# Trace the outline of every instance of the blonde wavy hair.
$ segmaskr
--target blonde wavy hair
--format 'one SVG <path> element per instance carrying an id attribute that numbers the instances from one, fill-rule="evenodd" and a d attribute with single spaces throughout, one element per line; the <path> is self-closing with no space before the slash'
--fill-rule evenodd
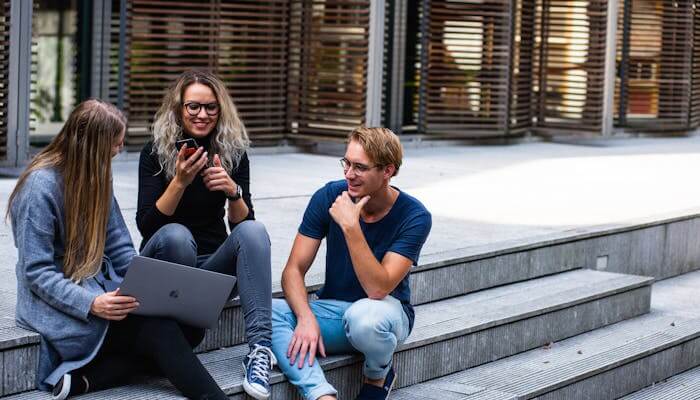
<path id="1" fill-rule="evenodd" d="M 105 247 L 107 226 L 112 204 L 112 192 L 111 171 L 112 149 L 119 137 L 126 130 L 127 121 L 121 111 L 113 105 L 97 99 L 92 99 L 81 103 L 74 109 L 58 134 L 47 147 L 35 156 L 20 176 L 18 182 L 9 198 L 7 215 L 11 215 L 11 206 L 30 174 L 34 171 L 45 168 L 56 168 L 63 177 L 63 187 L 65 218 L 65 252 L 63 262 L 63 272 L 65 277 L 77 282 L 95 276 L 100 270 Z"/>
<path id="2" fill-rule="evenodd" d="M 198 70 L 188 70 L 181 74 L 166 92 L 162 105 L 155 115 L 155 120 L 152 127 L 153 135 L 153 153 L 157 154 L 161 169 L 158 173 L 164 171 L 168 180 L 174 178 L 177 150 L 174 143 L 183 138 L 182 120 L 183 100 L 185 90 L 193 83 L 200 83 L 210 88 L 214 93 L 220 108 L 217 125 L 212 133 L 210 154 L 218 154 L 225 169 L 230 172 L 240 161 L 243 154 L 250 144 L 249 138 L 235 106 L 223 82 L 211 72 Z"/>

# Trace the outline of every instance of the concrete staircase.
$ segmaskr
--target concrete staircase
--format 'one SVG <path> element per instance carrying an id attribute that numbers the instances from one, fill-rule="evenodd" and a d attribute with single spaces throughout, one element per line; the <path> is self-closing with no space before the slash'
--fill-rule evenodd
<path id="1" fill-rule="evenodd" d="M 629 395 L 622 398 L 622 400 L 696 400 L 700 399 L 700 368 L 695 368 L 662 382 Z"/>
<path id="2" fill-rule="evenodd" d="M 668 228 L 651 226 L 637 231 L 616 231 L 607 236 L 595 235 L 522 246 L 492 249 L 482 254 L 465 256 L 454 252 L 425 257 L 423 264 L 413 270 L 411 280 L 413 300 L 416 305 L 416 323 L 412 334 L 398 350 L 394 360 L 398 375 L 395 398 L 407 399 L 518 398 L 617 398 L 700 364 L 700 316 L 680 318 L 661 312 L 650 312 L 653 278 L 603 271 L 595 268 L 619 271 L 629 249 L 615 244 L 637 240 L 639 247 L 660 237 L 667 248 Z M 210 331 L 198 351 L 202 360 L 216 380 L 231 398 L 243 398 L 241 362 L 247 350 L 243 343 L 242 320 L 240 305 L 233 301 L 224 309 L 217 328 Z M 39 335 L 15 327 L 11 319 L 0 319 L 0 352 L 2 356 L 2 385 L 0 395 L 9 399 L 47 399 L 47 394 L 34 390 Z M 329 379 L 339 390 L 341 399 L 351 398 L 358 392 L 361 379 L 361 357 L 354 355 L 335 355 L 321 361 Z M 141 378 L 128 385 L 80 397 L 87 399 L 165 399 L 180 398 L 175 390 L 162 379 Z M 272 375 L 273 399 L 298 399 L 296 391 L 278 371 Z M 653 271 L 651 260 L 641 257 L 634 270 Z M 679 261 L 677 271 L 663 274 L 674 275 L 693 268 Z M 626 381 L 629 374 L 638 377 L 632 382 Z M 653 366 L 665 362 L 661 372 Z M 600 258 L 604 256 L 606 268 L 601 268 Z M 678 354 L 687 354 L 675 364 Z M 591 392 L 605 387 L 606 393 Z"/>
<path id="3" fill-rule="evenodd" d="M 700 365 L 700 311 L 697 307 L 700 302 L 700 271 L 654 284 L 652 309 L 649 314 L 630 319 L 533 350 L 398 390 L 392 397 L 399 400 L 453 399 L 471 400 L 476 399 L 616 399 L 626 395 L 625 399 L 700 399 L 700 371 L 696 367 Z M 670 378 L 667 382 L 653 385 Z"/>
<path id="4" fill-rule="evenodd" d="M 396 365 L 399 372 L 399 385 L 410 385 L 534 348 L 603 326 L 643 314 L 649 309 L 651 279 L 641 277 L 586 270 L 575 270 L 424 304 L 416 307 L 416 324 L 413 332 L 396 354 Z M 246 352 L 246 345 L 237 345 L 205 353 L 201 357 L 219 384 L 231 395 L 241 394 L 241 362 Z M 361 360 L 356 354 L 326 358 L 323 363 L 330 379 L 342 393 L 341 398 L 351 397 L 359 388 Z M 129 398 L 138 393 L 150 399 L 166 393 L 176 395 L 165 384 L 154 388 L 147 384 L 131 388 L 139 392 L 130 392 Z M 275 399 L 294 392 L 278 372 L 273 378 Z M 94 394 L 85 398 L 119 398 L 125 387 Z M 39 392 L 30 392 L 13 398 L 21 399 L 40 398 Z M 27 372 L 17 370 L 16 375 Z M 210 337 L 219 337 L 218 332 Z"/>

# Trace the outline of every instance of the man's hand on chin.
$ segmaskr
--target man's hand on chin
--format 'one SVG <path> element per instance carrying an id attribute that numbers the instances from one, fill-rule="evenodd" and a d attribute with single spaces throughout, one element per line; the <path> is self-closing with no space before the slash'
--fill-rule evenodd
<path id="1" fill-rule="evenodd" d="M 337 197 L 335 201 L 329 210 L 329 212 L 334 221 L 345 231 L 359 225 L 360 212 L 366 203 L 370 200 L 370 196 L 365 196 L 355 203 L 352 200 L 347 191 L 343 191 L 343 193 Z"/>

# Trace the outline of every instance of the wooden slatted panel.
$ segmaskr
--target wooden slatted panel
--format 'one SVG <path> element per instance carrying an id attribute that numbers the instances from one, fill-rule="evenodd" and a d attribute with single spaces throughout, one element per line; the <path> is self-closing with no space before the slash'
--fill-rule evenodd
<path id="1" fill-rule="evenodd" d="M 537 56 L 536 61 L 537 85 L 536 126 L 544 128 L 555 128 L 555 133 L 570 130 L 600 133 L 602 125 L 607 2 L 603 0 L 538 0 L 537 12 L 536 47 Z"/>
<path id="2" fill-rule="evenodd" d="M 692 49 L 692 0 L 662 1 L 661 24 L 661 44 L 658 69 L 659 95 L 657 123 L 662 127 L 671 129 L 676 128 L 683 129 L 688 126 L 690 99 L 690 88 Z M 642 28 L 643 24 L 635 24 L 634 18 L 632 27 L 638 26 Z M 634 5 L 639 4 L 633 1 Z M 632 39 L 636 39 L 633 34 Z"/>
<path id="3" fill-rule="evenodd" d="M 0 54 L 3 54 L 0 57 L 0 161 L 4 161 L 8 159 L 8 126 L 9 74 L 9 44 L 10 40 L 9 36 L 10 24 L 10 0 L 6 0 L 0 3 Z"/>
<path id="4" fill-rule="evenodd" d="M 425 122 L 422 126 L 425 134 L 453 134 L 502 135 L 507 129 L 508 122 L 509 48 L 511 28 L 509 0 L 432 0 L 430 6 L 428 60 L 426 79 L 422 84 L 425 91 Z"/>
<path id="5" fill-rule="evenodd" d="M 220 24 L 217 69 L 217 73 L 226 83 L 236 103 L 252 139 L 257 143 L 264 139 L 281 139 L 286 132 L 287 49 L 289 22 L 289 0 L 234 0 L 220 3 Z"/>
<path id="6" fill-rule="evenodd" d="M 288 99 L 289 125 L 293 134 L 345 137 L 351 129 L 365 122 L 367 76 L 369 16 L 370 0 L 310 0 L 306 1 L 294 1 L 291 6 L 291 16 L 289 50 L 289 76 Z"/>
<path id="7" fill-rule="evenodd" d="M 693 28 L 692 32 L 693 40 L 692 54 L 691 87 L 691 96 L 690 111 L 689 128 L 696 128 L 700 127 L 700 0 L 695 0 L 693 8 Z"/>
<path id="8" fill-rule="evenodd" d="M 666 0 L 635 0 L 630 2 L 628 13 L 630 31 L 628 44 L 627 63 L 619 73 L 626 74 L 624 99 L 620 99 L 618 94 L 616 109 L 621 101 L 626 102 L 624 127 L 631 127 L 637 130 L 653 130 L 658 131 L 684 129 L 688 127 L 690 112 L 691 81 L 693 49 L 693 5 L 691 0 L 670 1 Z M 622 47 L 622 28 L 618 34 L 618 44 Z M 622 48 L 618 52 L 618 59 L 622 59 Z M 625 20 L 621 20 L 618 27 L 624 27 Z M 619 86 L 615 92 L 621 92 Z"/>
<path id="9" fill-rule="evenodd" d="M 190 68 L 212 68 L 214 64 L 214 43 L 216 24 L 216 5 L 210 1 L 195 5 L 179 1 L 151 1 L 131 0 L 130 4 L 129 23 L 129 61 L 128 102 L 126 108 L 129 118 L 129 134 L 127 138 L 127 146 L 142 145 L 150 136 L 148 129 L 153 120 L 154 114 L 160 105 L 166 89 L 183 70 Z"/>
<path id="10" fill-rule="evenodd" d="M 511 68 L 511 74 L 512 84 L 510 98 L 511 103 L 509 133 L 525 133 L 532 127 L 533 119 L 533 89 L 534 66 L 535 0 L 515 0 L 514 19 L 514 33 L 512 50 L 513 54 Z"/>
<path id="11" fill-rule="evenodd" d="M 209 1 L 203 2 L 130 0 L 129 25 L 129 70 L 127 95 L 130 124 L 128 145 L 140 145 L 151 137 L 148 128 L 169 84 L 184 70 L 194 68 L 213 70 L 224 80 L 239 110 L 253 142 L 284 137 L 286 117 L 286 74 L 288 15 L 288 0 L 267 0 Z"/>

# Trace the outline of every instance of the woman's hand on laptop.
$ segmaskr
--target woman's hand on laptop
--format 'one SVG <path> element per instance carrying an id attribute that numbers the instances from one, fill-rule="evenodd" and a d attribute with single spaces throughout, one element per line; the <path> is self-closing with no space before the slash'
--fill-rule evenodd
<path id="1" fill-rule="evenodd" d="M 90 312 L 94 315 L 104 319 L 117 321 L 122 320 L 128 315 L 128 313 L 136 309 L 140 305 L 134 297 L 121 295 L 119 293 L 119 289 L 116 290 L 111 292 L 107 292 L 96 297 L 93 301 Z"/>

